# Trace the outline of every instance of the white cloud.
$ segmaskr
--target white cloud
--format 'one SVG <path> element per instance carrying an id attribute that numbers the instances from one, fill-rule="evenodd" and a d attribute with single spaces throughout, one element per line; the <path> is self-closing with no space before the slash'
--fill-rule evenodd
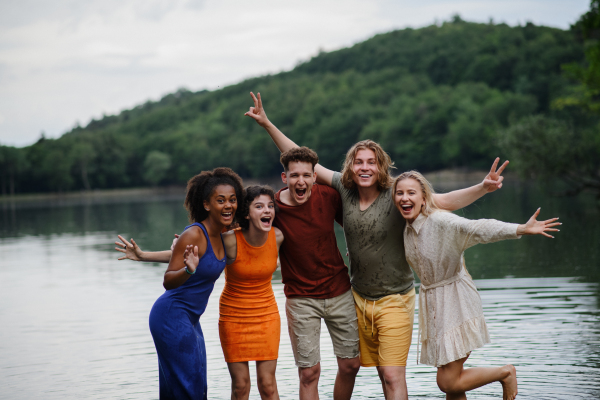
<path id="1" fill-rule="evenodd" d="M 528 21 L 565 28 L 588 8 L 588 0 L 560 1 L 556 0 L 432 1 L 383 0 L 368 2 L 353 0 L 306 0 L 300 3 L 269 0 L 258 3 L 236 0 L 220 1 L 210 0 L 69 0 L 46 2 L 39 0 L 0 3 L 0 113 L 6 117 L 0 128 L 0 143 L 26 145 L 36 140 L 43 129 L 49 137 L 56 137 L 68 130 L 78 120 L 84 125 L 93 117 L 99 117 L 104 113 L 114 113 L 185 86 L 193 90 L 222 87 L 248 77 L 290 69 L 300 60 L 306 60 L 320 49 L 331 50 L 353 44 L 377 33 L 408 26 L 418 27 L 447 18 L 458 11 L 465 20 L 487 21 L 491 17 L 512 24 Z"/>

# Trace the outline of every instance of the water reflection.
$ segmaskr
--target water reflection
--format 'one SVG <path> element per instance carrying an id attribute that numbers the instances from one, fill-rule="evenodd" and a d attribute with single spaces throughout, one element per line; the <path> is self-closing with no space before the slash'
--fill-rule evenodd
<path id="1" fill-rule="evenodd" d="M 107 398 L 141 399 L 156 398 L 158 391 L 157 359 L 148 327 L 148 315 L 153 302 L 163 291 L 161 284 L 164 267 L 116 260 L 112 243 L 117 232 L 133 236 L 144 249 L 157 250 L 169 247 L 172 233 L 179 232 L 187 222 L 181 199 L 139 202 L 131 199 L 122 203 L 87 204 L 32 208 L 2 207 L 0 222 L 0 377 L 1 397 L 14 399 Z M 467 252 L 467 264 L 480 290 L 493 343 L 473 353 L 469 364 L 481 366 L 513 362 L 518 368 L 521 396 L 552 399 L 600 397 L 600 327 L 598 261 L 598 211 L 585 199 L 548 199 L 527 188 L 508 188 L 461 212 L 469 218 L 489 217 L 518 222 L 525 221 L 540 203 L 544 205 L 543 215 L 560 215 L 565 224 L 557 239 L 529 238 L 476 247 Z M 210 398 L 228 398 L 230 382 L 218 339 L 218 296 L 223 286 L 222 277 L 217 283 L 202 322 L 207 341 Z M 410 351 L 407 377 L 411 398 L 444 398 L 435 385 L 435 368 L 416 364 L 416 348 L 414 344 Z M 285 316 L 282 312 L 282 336 L 277 375 L 282 399 L 298 399 L 298 379 L 287 334 Z M 328 335 L 323 324 L 321 396 L 330 400 L 337 367 Z M 354 399 L 382 398 L 379 380 L 373 367 L 360 370 Z M 499 397 L 500 385 L 493 385 L 473 391 L 472 398 Z M 281 311 L 285 303 L 280 277 L 277 273 L 274 280 L 274 290 Z M 260 398 L 254 386 L 251 398 Z"/>

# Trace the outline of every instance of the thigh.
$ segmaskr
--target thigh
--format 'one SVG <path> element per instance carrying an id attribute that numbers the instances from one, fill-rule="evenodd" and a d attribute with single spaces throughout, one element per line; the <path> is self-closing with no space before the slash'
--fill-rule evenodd
<path id="1" fill-rule="evenodd" d="M 286 301 L 286 313 L 290 338 L 296 364 L 299 368 L 308 368 L 312 367 L 320 362 L 320 336 L 322 312 L 321 301 L 316 299 L 304 298 L 288 298 Z"/>
<path id="2" fill-rule="evenodd" d="M 371 367 L 379 365 L 379 340 L 376 326 L 372 322 L 372 308 L 366 307 L 365 305 L 365 301 L 360 295 L 353 291 L 355 310 L 357 317 L 359 327 L 357 331 L 359 339 L 360 363 L 362 367 Z"/>
<path id="3" fill-rule="evenodd" d="M 256 363 L 257 379 L 260 381 L 275 382 L 275 376 L 277 364 L 277 360 L 267 360 L 265 361 L 257 361 Z"/>
<path id="4" fill-rule="evenodd" d="M 406 366 L 410 346 L 412 338 L 414 315 L 414 304 L 415 294 L 414 289 L 406 295 L 394 295 L 386 297 L 380 306 L 381 308 L 375 312 L 375 324 L 377 328 L 379 343 L 379 366 Z"/>
<path id="5" fill-rule="evenodd" d="M 334 298 L 325 300 L 325 312 L 324 319 L 328 329 L 333 344 L 335 356 L 342 358 L 356 358 L 359 354 L 359 343 L 357 317 L 352 292 L 350 291 Z"/>
<path id="6" fill-rule="evenodd" d="M 249 383 L 250 378 L 249 367 L 248 362 L 237 362 L 229 363 L 228 361 L 227 365 L 231 378 L 233 382 L 243 382 L 248 381 Z"/>

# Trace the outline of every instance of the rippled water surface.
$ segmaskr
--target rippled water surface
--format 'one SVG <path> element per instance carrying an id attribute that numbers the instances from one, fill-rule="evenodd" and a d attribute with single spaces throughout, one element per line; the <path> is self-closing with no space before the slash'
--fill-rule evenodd
<path id="1" fill-rule="evenodd" d="M 153 302 L 163 293 L 162 278 L 165 266 L 117 260 L 112 244 L 117 233 L 133 236 L 143 249 L 157 250 L 169 247 L 172 234 L 181 230 L 187 221 L 180 200 L 147 198 L 110 203 L 93 203 L 63 206 L 41 205 L 35 207 L 4 204 L 0 221 L 0 398 L 13 399 L 115 398 L 124 399 L 149 399 L 158 397 L 157 357 L 148 327 L 148 315 Z M 489 366 L 513 363 L 518 371 L 520 397 L 538 399 L 600 398 L 600 294 L 598 210 L 588 198 L 574 199 L 544 198 L 539 192 L 520 187 L 507 187 L 459 213 L 469 218 L 487 217 L 523 223 L 539 204 L 543 206 L 543 216 L 559 215 L 565 224 L 555 240 L 534 237 L 475 247 L 467 252 L 467 265 L 480 291 L 493 344 L 473 352 L 467 366 Z M 218 281 L 201 322 L 206 339 L 209 369 L 209 398 L 229 398 L 230 380 L 218 340 L 218 298 L 224 283 L 222 276 Z M 416 364 L 416 345 L 412 345 L 409 356 L 407 378 L 410 398 L 445 398 L 437 388 L 434 368 Z M 298 382 L 283 312 L 281 316 L 283 325 L 277 374 L 281 399 L 298 399 Z M 320 383 L 321 398 L 330 400 L 337 366 L 324 323 L 321 340 L 322 372 Z M 382 399 L 381 385 L 374 368 L 362 368 L 358 376 L 353 399 Z M 499 398 L 502 391 L 498 383 L 471 392 L 470 398 Z M 281 312 L 284 308 L 285 298 L 277 271 L 272 282 Z M 260 398 L 254 386 L 250 398 Z"/>

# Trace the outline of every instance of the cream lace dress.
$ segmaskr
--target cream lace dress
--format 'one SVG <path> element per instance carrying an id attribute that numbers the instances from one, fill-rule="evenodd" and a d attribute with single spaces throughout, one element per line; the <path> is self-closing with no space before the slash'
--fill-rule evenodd
<path id="1" fill-rule="evenodd" d="M 517 225 L 489 219 L 469 220 L 448 212 L 436 211 L 427 217 L 421 213 L 411 225 L 407 223 L 404 233 L 404 243 L 407 260 L 421 281 L 419 297 L 419 339 L 422 346 L 420 362 L 426 364 L 439 367 L 467 356 L 469 352 L 490 342 L 489 335 L 484 318 L 481 300 L 475 285 L 464 264 L 464 250 L 477 244 L 517 238 Z"/>

